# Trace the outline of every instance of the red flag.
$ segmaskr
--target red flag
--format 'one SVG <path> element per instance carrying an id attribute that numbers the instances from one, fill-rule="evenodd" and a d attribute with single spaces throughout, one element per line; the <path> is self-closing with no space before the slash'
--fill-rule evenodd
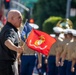
<path id="1" fill-rule="evenodd" d="M 50 48 L 56 41 L 57 40 L 46 33 L 43 32 L 38 30 L 32 29 L 32 30 L 26 41 L 28 47 L 32 49 L 45 55 L 49 55 L 48 54 L 50 50 Z"/>

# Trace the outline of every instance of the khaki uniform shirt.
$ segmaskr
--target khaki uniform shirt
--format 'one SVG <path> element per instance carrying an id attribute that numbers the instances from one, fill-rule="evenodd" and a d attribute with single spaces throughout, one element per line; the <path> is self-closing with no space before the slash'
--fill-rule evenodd
<path id="1" fill-rule="evenodd" d="M 35 51 L 29 48 L 26 44 L 26 43 L 21 40 L 20 45 L 23 46 L 24 52 L 23 50 L 23 55 L 35 55 Z"/>
<path id="2" fill-rule="evenodd" d="M 23 54 L 26 55 L 35 55 L 35 51 L 31 49 L 30 49 L 25 43 L 24 48 Z"/>
<path id="3" fill-rule="evenodd" d="M 76 59 L 76 41 L 74 42 L 75 44 L 74 50 L 72 54 L 72 59 Z"/>
<path id="4" fill-rule="evenodd" d="M 66 54 L 68 62 L 69 61 L 73 60 L 72 59 L 72 54 L 75 50 L 76 44 L 76 42 L 71 42 L 67 44 L 64 50 L 64 54 Z"/>
<path id="5" fill-rule="evenodd" d="M 62 56 L 62 52 L 63 52 L 66 45 L 67 44 L 71 41 L 68 39 L 64 39 L 62 43 L 62 50 L 60 51 L 61 53 L 61 58 Z M 67 60 L 67 55 L 65 59 Z"/>
<path id="6" fill-rule="evenodd" d="M 61 40 L 56 37 L 56 41 L 57 40 L 52 46 L 50 49 L 49 55 L 54 55 L 55 56 L 56 55 L 56 51 L 57 49 L 56 48 L 60 46 L 61 42 Z"/>

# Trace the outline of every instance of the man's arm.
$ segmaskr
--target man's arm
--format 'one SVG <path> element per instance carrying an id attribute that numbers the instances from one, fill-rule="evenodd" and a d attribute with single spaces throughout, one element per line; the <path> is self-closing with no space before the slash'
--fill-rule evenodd
<path id="1" fill-rule="evenodd" d="M 76 52 L 73 52 L 71 56 L 72 57 L 72 61 L 71 70 L 73 73 L 75 70 L 74 66 L 76 63 Z"/>
<path id="2" fill-rule="evenodd" d="M 62 46 L 60 46 L 56 48 L 56 66 L 59 66 L 60 65 L 60 61 L 62 50 Z"/>
<path id="3" fill-rule="evenodd" d="M 5 41 L 5 45 L 10 49 L 19 53 L 22 53 L 23 52 L 23 48 L 19 46 L 18 47 L 14 45 L 11 41 L 11 39 L 10 41 L 9 39 Z"/>
<path id="4" fill-rule="evenodd" d="M 42 54 L 40 53 L 38 53 L 38 66 L 36 67 L 41 68 L 42 66 Z"/>
<path id="5" fill-rule="evenodd" d="M 63 66 L 64 62 L 67 52 L 67 45 L 66 45 L 62 53 L 61 60 L 61 66 Z"/>

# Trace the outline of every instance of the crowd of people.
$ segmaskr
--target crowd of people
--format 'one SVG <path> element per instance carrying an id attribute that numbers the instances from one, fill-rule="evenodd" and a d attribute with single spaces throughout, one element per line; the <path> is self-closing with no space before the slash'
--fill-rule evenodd
<path id="1" fill-rule="evenodd" d="M 38 70 L 38 75 L 76 75 L 76 30 L 74 29 L 65 29 L 58 27 L 54 27 L 53 29 L 55 37 L 54 35 L 54 37 L 53 36 L 51 36 L 56 39 L 56 41 L 52 46 L 50 49 L 50 51 L 48 55 L 49 56 L 46 56 L 31 49 L 26 45 L 26 43 L 21 40 L 20 33 L 21 32 L 20 29 L 23 18 L 22 20 L 22 14 L 17 10 L 10 10 L 8 13 L 7 17 L 7 21 L 3 28 L 1 29 L 0 34 L 0 75 L 33 75 L 34 67 L 36 67 L 37 72 Z M 60 37 L 60 34 L 63 34 L 63 37 Z M 47 39 L 50 41 L 52 40 Z"/>

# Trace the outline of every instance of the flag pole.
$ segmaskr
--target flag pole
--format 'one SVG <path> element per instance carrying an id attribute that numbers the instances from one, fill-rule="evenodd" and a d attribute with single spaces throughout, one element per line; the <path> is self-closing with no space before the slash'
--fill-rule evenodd
<path id="1" fill-rule="evenodd" d="M 25 24 L 29 21 L 28 20 L 27 18 L 24 25 L 27 25 Z"/>
<path id="2" fill-rule="evenodd" d="M 23 27 L 24 30 L 24 28 L 27 24 L 28 23 L 28 19 L 26 19 Z M 23 48 L 26 42 L 27 38 L 27 36 L 25 41 L 23 41 L 23 44 L 22 46 Z M 30 25 L 30 27 L 31 27 L 31 26 Z"/>
<path id="3" fill-rule="evenodd" d="M 27 41 L 23 42 L 22 48 L 24 48 L 24 46 L 26 42 Z M 28 19 L 26 19 L 24 26 L 25 26 L 28 21 Z M 23 28 L 24 28 L 24 27 L 23 26 Z"/>

